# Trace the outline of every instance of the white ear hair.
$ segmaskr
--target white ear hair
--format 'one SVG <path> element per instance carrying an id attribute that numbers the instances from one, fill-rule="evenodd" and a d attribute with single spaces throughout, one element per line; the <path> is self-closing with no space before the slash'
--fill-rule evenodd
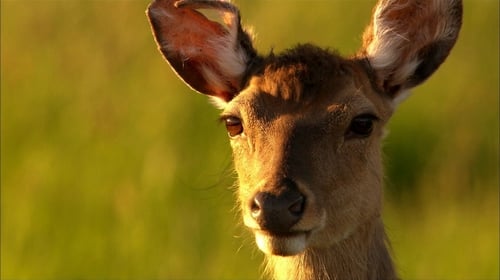
<path id="1" fill-rule="evenodd" d="M 242 29 L 240 22 L 240 15 L 238 9 L 227 0 L 155 0 L 149 7 L 147 12 L 156 41 L 163 55 L 181 79 L 194 90 L 227 101 L 231 100 L 241 89 L 242 80 L 250 62 L 257 54 L 253 48 L 250 35 Z M 222 22 L 209 20 L 199 9 L 210 9 L 219 12 Z"/>
<path id="2" fill-rule="evenodd" d="M 378 75 L 378 84 L 394 97 L 401 95 L 404 91 L 421 83 L 431 75 L 447 57 L 458 36 L 462 20 L 462 4 L 460 0 L 428 0 L 424 1 L 412 0 L 380 0 L 375 7 L 371 23 L 364 32 L 362 54 L 368 58 L 372 67 Z"/>
<path id="3" fill-rule="evenodd" d="M 214 96 L 210 96 L 209 100 L 211 104 L 215 107 L 220 110 L 224 110 L 226 107 L 228 103 L 228 102 L 218 97 Z"/>
<path id="4" fill-rule="evenodd" d="M 392 107 L 393 109 L 397 109 L 397 107 L 411 95 L 411 90 L 403 90 L 394 97 L 392 101 Z"/>

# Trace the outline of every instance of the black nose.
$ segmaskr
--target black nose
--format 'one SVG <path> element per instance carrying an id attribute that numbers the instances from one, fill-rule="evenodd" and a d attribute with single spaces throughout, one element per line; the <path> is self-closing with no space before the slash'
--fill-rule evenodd
<path id="1" fill-rule="evenodd" d="M 294 182 L 286 178 L 278 189 L 282 190 L 276 193 L 266 192 L 260 192 L 256 194 L 251 202 L 250 207 L 252 217 L 256 220 L 262 230 L 266 230 L 276 234 L 284 234 L 289 232 L 291 227 L 299 221 L 304 211 L 304 207 L 306 198 L 300 192 Z"/>

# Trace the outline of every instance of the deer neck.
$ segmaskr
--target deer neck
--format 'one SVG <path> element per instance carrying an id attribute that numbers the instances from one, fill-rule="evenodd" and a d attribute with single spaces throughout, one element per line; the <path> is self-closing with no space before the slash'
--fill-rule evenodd
<path id="1" fill-rule="evenodd" d="M 289 257 L 269 256 L 267 260 L 267 267 L 274 278 L 279 280 L 284 279 L 311 280 L 314 279 L 322 280 L 331 279 L 343 279 L 348 274 L 350 279 L 396 279 L 394 268 L 386 243 L 386 237 L 382 221 L 380 218 L 362 226 L 355 232 L 347 238 L 335 244 L 328 248 L 312 248 L 299 255 Z"/>

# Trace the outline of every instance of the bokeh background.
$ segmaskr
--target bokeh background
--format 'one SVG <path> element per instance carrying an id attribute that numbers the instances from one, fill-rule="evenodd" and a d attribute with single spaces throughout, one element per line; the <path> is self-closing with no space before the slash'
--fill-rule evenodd
<path id="1" fill-rule="evenodd" d="M 218 111 L 209 105 L 205 97 L 192 92 L 180 82 L 156 50 L 144 12 L 148 0 L 1 0 L 1 279 L 258 279 L 262 272 L 262 255 L 255 247 L 252 236 L 244 229 L 234 205 L 234 175 L 226 132 L 217 122 Z M 465 0 L 464 26 L 458 42 L 450 57 L 437 73 L 400 107 L 390 124 L 390 133 L 384 146 L 387 176 L 384 215 L 400 274 L 405 279 L 498 279 L 499 275 L 499 0 Z M 256 46 L 263 54 L 272 48 L 277 52 L 300 42 L 312 42 L 324 47 L 334 47 L 346 55 L 356 52 L 375 1 L 238 0 L 246 24 L 254 26 L 257 36 Z"/>

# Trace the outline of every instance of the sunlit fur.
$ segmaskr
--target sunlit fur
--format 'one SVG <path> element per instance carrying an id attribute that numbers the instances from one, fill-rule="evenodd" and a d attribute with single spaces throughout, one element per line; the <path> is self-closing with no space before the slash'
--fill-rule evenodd
<path id="1" fill-rule="evenodd" d="M 246 125 L 244 134 L 231 140 L 236 170 L 239 176 L 239 198 L 245 225 L 255 231 L 257 244 L 267 255 L 268 271 L 277 279 L 331 279 L 348 275 L 353 280 L 369 274 L 384 275 L 385 279 L 396 278 L 386 242 L 381 216 L 382 186 L 383 173 L 380 146 L 385 124 L 392 114 L 392 100 L 379 94 L 373 87 L 363 61 L 343 58 L 334 53 L 309 45 L 302 45 L 283 53 L 265 58 L 254 72 L 246 87 L 226 107 L 222 115 L 238 115 Z M 255 193 L 263 191 L 271 193 L 279 191 L 279 182 L 282 177 L 292 178 L 307 198 L 306 209 L 301 220 L 290 229 L 305 235 L 279 236 L 261 231 L 259 225 L 252 217 L 248 206 Z M 345 139 L 345 134 L 353 117 L 370 111 L 379 117 L 371 137 L 364 139 Z"/>
<path id="2" fill-rule="evenodd" d="M 151 4 L 147 12 L 153 27 L 153 32 L 161 33 L 161 36 L 155 36 L 159 48 L 167 60 L 183 80 L 195 90 L 202 92 L 210 91 L 214 95 L 220 96 L 222 101 L 228 101 L 233 95 L 239 86 L 240 78 L 246 71 L 247 66 L 252 56 L 245 47 L 240 46 L 240 40 L 245 39 L 249 40 L 250 34 L 245 32 L 242 39 L 239 13 L 236 7 L 225 1 L 195 1 L 185 0 L 181 1 L 165 0 L 163 1 L 156 1 Z M 193 9 L 208 9 L 215 7 L 220 9 L 223 24 L 216 22 L 207 21 L 204 15 Z M 184 70 L 197 73 L 195 76 L 184 72 Z"/>
<path id="3" fill-rule="evenodd" d="M 416 78 L 412 80 L 412 76 L 425 59 L 423 56 L 427 55 L 423 50 L 437 44 L 442 49 L 437 56 L 442 56 L 437 63 L 442 62 L 456 41 L 461 24 L 462 4 L 460 0 L 432 0 L 422 1 L 388 0 L 380 0 L 374 10 L 372 21 L 364 33 L 362 53 L 370 60 L 371 65 L 378 74 L 385 87 L 399 86 L 403 89 L 416 86 L 429 76 Z"/>
<path id="4" fill-rule="evenodd" d="M 409 93 L 410 89 L 425 81 L 447 57 L 457 38 L 461 24 L 462 6 L 460 0 L 380 0 L 375 8 L 371 23 L 364 32 L 362 47 L 356 55 L 346 59 L 333 51 L 319 48 L 309 44 L 299 45 L 280 54 L 257 55 L 251 44 L 251 36 L 240 27 L 239 10 L 227 0 L 155 0 L 149 8 L 148 13 L 155 38 L 164 56 L 181 78 L 194 89 L 211 97 L 217 106 L 223 110 L 222 117 L 236 118 L 242 126 L 241 133 L 233 135 L 230 140 L 238 179 L 238 197 L 245 226 L 254 232 L 257 245 L 266 255 L 266 270 L 274 279 L 320 280 L 325 279 L 397 279 L 381 215 L 383 195 L 383 175 L 381 144 L 385 134 L 385 127 L 396 107 Z M 285 179 L 305 198 L 300 217 L 284 230 L 273 232 L 252 215 L 252 204 L 259 193 L 277 196 L 287 188 L 291 188 Z M 368 114 L 373 117 L 373 130 L 365 135 L 355 134 L 351 128 L 354 119 Z M 223 24 L 212 21 L 195 10 L 199 8 L 220 10 Z M 273 222 L 278 225 L 284 218 L 275 214 Z"/>

